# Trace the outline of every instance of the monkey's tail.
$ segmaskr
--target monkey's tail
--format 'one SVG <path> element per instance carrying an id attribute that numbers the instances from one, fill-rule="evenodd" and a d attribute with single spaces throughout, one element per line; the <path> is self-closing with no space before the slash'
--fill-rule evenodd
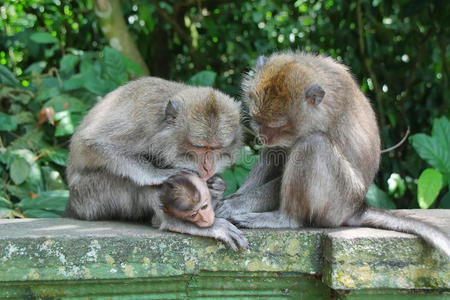
<path id="1" fill-rule="evenodd" d="M 450 260 L 450 238 L 445 233 L 435 226 L 419 220 L 405 216 L 398 216 L 386 210 L 369 207 L 366 208 L 351 218 L 347 223 L 350 226 L 365 226 L 391 230 L 415 234 L 419 236 L 432 245 L 446 254 Z"/>

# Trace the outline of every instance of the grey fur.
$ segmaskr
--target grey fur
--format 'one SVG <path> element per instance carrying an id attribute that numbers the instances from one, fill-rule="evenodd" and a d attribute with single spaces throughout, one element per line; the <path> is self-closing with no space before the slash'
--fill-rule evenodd
<path id="1" fill-rule="evenodd" d="M 294 124 L 295 134 L 280 140 L 273 146 L 282 147 L 288 156 L 285 164 L 275 165 L 270 161 L 257 164 L 240 190 L 234 195 L 217 204 L 216 216 L 228 218 L 237 225 L 250 228 L 271 228 L 308 226 L 335 227 L 344 225 L 377 227 L 414 233 L 420 236 L 450 256 L 449 238 L 438 229 L 423 222 L 395 216 L 390 212 L 366 207 L 364 199 L 368 189 L 378 169 L 380 157 L 380 139 L 374 112 L 368 100 L 363 94 L 348 71 L 347 67 L 327 57 L 300 52 L 274 53 L 261 68 L 257 68 L 243 81 L 243 94 L 250 112 L 258 111 L 258 107 L 249 95 L 254 95 L 259 84 L 267 84 L 267 79 L 277 73 L 277 64 L 286 65 L 296 65 L 295 76 L 291 76 L 286 84 L 294 101 L 285 114 Z M 255 213 L 266 207 L 272 196 L 271 192 L 257 193 L 267 182 L 267 174 L 282 173 L 279 210 L 268 213 Z M 312 93 L 323 100 L 319 103 L 309 103 L 303 99 Z M 267 147 L 262 155 L 266 157 L 272 148 Z M 299 86 L 303 89 L 299 94 L 293 94 Z M 316 85 L 321 88 L 307 89 Z"/>
<path id="2" fill-rule="evenodd" d="M 151 222 L 153 215 L 157 218 L 162 229 L 202 236 L 209 236 L 226 242 L 235 250 L 248 247 L 247 241 L 236 227 L 224 219 L 217 219 L 211 228 L 200 228 L 190 223 L 182 221 L 163 213 L 159 200 L 159 186 L 169 177 L 185 169 L 198 172 L 198 164 L 195 157 L 182 147 L 188 139 L 212 140 L 224 144 L 223 152 L 216 157 L 215 172 L 219 172 L 222 168 L 231 164 L 235 159 L 241 146 L 241 133 L 239 109 L 233 99 L 211 88 L 194 87 L 153 77 L 147 77 L 129 83 L 109 93 L 95 106 L 87 114 L 71 140 L 67 176 L 70 193 L 70 198 L 66 208 L 66 215 L 76 218 L 88 220 L 99 220 L 114 219 Z"/>

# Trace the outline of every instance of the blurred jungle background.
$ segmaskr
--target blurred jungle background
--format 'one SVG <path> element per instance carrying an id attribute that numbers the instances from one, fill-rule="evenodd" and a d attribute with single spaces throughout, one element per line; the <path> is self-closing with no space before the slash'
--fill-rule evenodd
<path id="1" fill-rule="evenodd" d="M 450 130 L 449 115 L 450 1 L 393 0 L 322 0 L 271 1 L 191 0 L 180 1 L 58 0 L 1 0 L 0 7 L 0 217 L 59 217 L 64 209 L 68 194 L 64 176 L 70 137 L 86 111 L 108 92 L 136 77 L 150 75 L 200 85 L 213 86 L 239 99 L 242 74 L 249 70 L 259 55 L 289 49 L 297 49 L 329 55 L 349 66 L 362 89 L 371 100 L 378 117 L 384 149 L 400 141 L 410 126 L 411 136 L 399 148 L 383 155 L 380 170 L 367 196 L 367 202 L 378 207 L 393 208 L 450 208 Z M 249 133 L 240 160 L 222 173 L 228 184 L 227 194 L 231 193 L 241 184 L 258 155 L 259 147 Z"/>

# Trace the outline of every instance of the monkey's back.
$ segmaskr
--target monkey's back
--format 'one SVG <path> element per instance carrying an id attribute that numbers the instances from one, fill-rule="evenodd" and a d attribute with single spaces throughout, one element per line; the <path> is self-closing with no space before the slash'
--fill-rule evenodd
<path id="1" fill-rule="evenodd" d="M 329 113 L 330 121 L 326 129 L 326 131 L 332 141 L 335 142 L 346 158 L 360 173 L 364 179 L 367 189 L 378 170 L 381 152 L 379 132 L 377 123 L 375 113 L 368 98 L 364 95 L 347 67 L 329 57 L 301 52 L 294 53 L 297 62 L 310 68 L 315 72 L 320 83 L 327 92 L 321 105 L 329 109 Z"/>
<path id="2" fill-rule="evenodd" d="M 69 149 L 68 165 L 66 175 L 70 192 L 69 201 L 65 212 L 69 216 L 85 219 L 93 219 L 94 215 L 89 214 L 89 206 L 93 212 L 95 207 L 103 207 L 104 212 L 110 212 L 110 216 L 101 214 L 102 208 L 97 210 L 97 218 L 116 218 L 115 215 L 125 219 L 131 219 L 132 215 L 130 209 L 139 201 L 137 189 L 142 189 L 129 180 L 109 172 L 105 168 L 107 151 L 116 151 L 116 148 L 133 148 L 135 152 L 141 150 L 146 153 L 147 141 L 160 129 L 152 124 L 159 124 L 164 117 L 164 108 L 168 98 L 186 87 L 182 84 L 153 77 L 145 77 L 128 83 L 109 93 L 88 112 L 72 137 Z M 130 152 L 130 156 L 136 154 Z"/>
<path id="3" fill-rule="evenodd" d="M 261 69 L 256 69 L 254 78 L 250 78 L 243 84 L 248 93 L 255 90 L 257 94 L 272 94 L 266 101 L 283 101 L 289 95 L 286 101 L 290 101 L 289 108 L 284 114 L 288 114 L 293 119 L 297 133 L 292 152 L 300 157 L 300 163 L 287 166 L 283 175 L 281 208 L 290 215 L 298 218 L 303 222 L 321 226 L 339 226 L 355 213 L 364 203 L 364 197 L 378 169 L 380 157 L 380 139 L 375 114 L 368 99 L 364 96 L 347 67 L 328 57 L 302 52 L 288 52 L 273 54 Z M 324 91 L 323 99 L 317 104 L 312 104 L 302 100 L 308 87 L 313 85 L 320 86 Z M 278 91 L 283 91 L 287 88 L 291 93 L 282 93 L 280 98 Z M 266 82 L 275 84 L 269 87 Z M 267 85 L 271 93 L 266 92 Z"/>

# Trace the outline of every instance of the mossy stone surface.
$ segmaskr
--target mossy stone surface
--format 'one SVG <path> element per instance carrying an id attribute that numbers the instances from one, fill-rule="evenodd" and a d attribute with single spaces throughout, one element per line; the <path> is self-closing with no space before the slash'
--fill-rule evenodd
<path id="1" fill-rule="evenodd" d="M 293 230 L 243 230 L 250 243 L 250 249 L 234 252 L 223 243 L 212 239 L 160 231 L 147 225 L 118 222 L 91 222 L 68 219 L 26 219 L 22 220 L 0 220 L 0 298 L 22 299 L 27 297 L 57 299 L 67 297 L 74 299 L 94 296 L 121 295 L 118 299 L 157 299 L 161 296 L 177 299 L 245 297 L 325 299 L 338 296 L 344 298 L 372 297 L 378 291 L 384 295 L 413 295 L 445 299 L 450 291 L 450 261 L 445 255 L 425 244 L 421 239 L 409 234 L 366 228 L 309 229 Z M 403 212 L 420 219 L 427 219 L 450 234 L 450 211 L 444 210 Z"/>

